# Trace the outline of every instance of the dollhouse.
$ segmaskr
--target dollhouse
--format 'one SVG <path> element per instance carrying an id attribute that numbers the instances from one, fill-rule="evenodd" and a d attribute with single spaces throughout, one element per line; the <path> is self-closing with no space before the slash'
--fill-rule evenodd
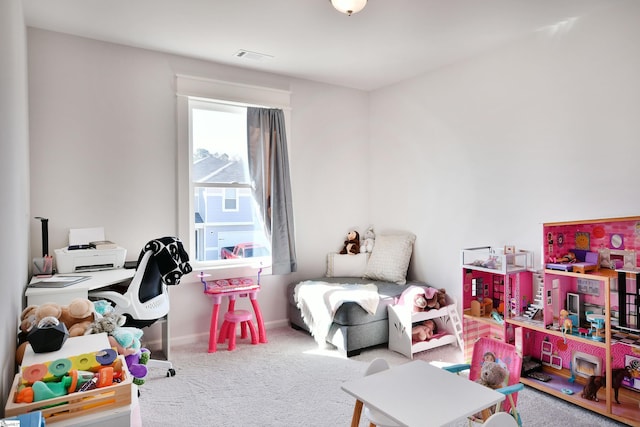
<path id="1" fill-rule="evenodd" d="M 512 328 L 514 342 L 524 355 L 540 362 L 543 375 L 522 376 L 522 383 L 626 424 L 640 426 L 640 316 L 638 280 L 638 251 L 640 247 L 640 217 L 616 218 L 543 224 L 543 273 L 541 315 L 534 319 L 511 311 L 505 311 L 505 328 Z M 584 386 L 591 375 L 605 376 L 605 386 L 598 391 L 597 399 L 591 400 L 581 396 Z M 619 392 L 619 403 L 615 402 L 612 370 L 629 367 Z"/>

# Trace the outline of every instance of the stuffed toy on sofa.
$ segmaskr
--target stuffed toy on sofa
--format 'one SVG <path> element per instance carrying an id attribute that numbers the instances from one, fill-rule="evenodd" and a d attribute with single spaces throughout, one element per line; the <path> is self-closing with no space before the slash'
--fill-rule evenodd
<path id="1" fill-rule="evenodd" d="M 375 239 L 375 234 L 372 226 L 370 226 L 365 232 L 363 236 L 363 240 L 360 247 L 360 252 L 363 253 L 371 253 L 373 250 Z"/>
<path id="2" fill-rule="evenodd" d="M 358 232 L 352 229 L 347 235 L 347 240 L 344 241 L 344 245 L 339 254 L 356 254 L 360 253 L 360 237 Z"/>

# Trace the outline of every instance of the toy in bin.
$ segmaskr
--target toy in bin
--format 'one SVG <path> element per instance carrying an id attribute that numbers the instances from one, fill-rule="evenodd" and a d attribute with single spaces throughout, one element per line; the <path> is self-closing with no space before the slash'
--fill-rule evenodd
<path id="1" fill-rule="evenodd" d="M 68 331 L 64 323 L 61 323 L 56 317 L 48 316 L 41 319 L 31 330 L 28 334 L 27 338 L 35 353 L 43 353 L 56 351 L 60 349 L 68 337 L 69 335 Z"/>
<path id="2" fill-rule="evenodd" d="M 95 388 L 107 387 L 122 380 L 122 362 L 117 357 L 116 351 L 112 349 L 105 349 L 97 352 L 84 354 L 68 358 L 59 359 L 49 362 L 36 364 L 23 367 L 21 371 L 21 379 L 14 399 L 15 403 L 31 403 L 62 396 L 79 391 L 86 391 Z"/>

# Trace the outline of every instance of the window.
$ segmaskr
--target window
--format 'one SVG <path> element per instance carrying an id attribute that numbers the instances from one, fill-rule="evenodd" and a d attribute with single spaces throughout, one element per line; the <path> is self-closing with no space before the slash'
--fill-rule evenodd
<path id="1" fill-rule="evenodd" d="M 253 197 L 248 170 L 247 135 L 246 126 L 246 107 L 199 99 L 189 99 L 190 137 L 192 154 L 191 175 L 193 192 L 194 224 L 194 237 L 198 243 L 192 256 L 196 261 L 210 261 L 256 257 L 268 257 L 270 244 L 261 221 L 261 215 Z M 253 250 L 247 250 L 243 248 L 250 245 Z"/>
<path id="2" fill-rule="evenodd" d="M 233 188 L 225 188 L 224 192 L 223 211 L 238 211 L 238 204 L 237 193 L 238 195 L 237 189 Z"/>
<path id="3" fill-rule="evenodd" d="M 179 232 L 194 264 L 201 268 L 208 265 L 249 264 L 259 260 L 270 266 L 271 245 L 261 220 L 262 216 L 254 199 L 248 169 L 246 106 L 260 105 L 276 108 L 288 107 L 289 92 L 194 78 L 177 76 L 178 100 L 179 164 Z"/>

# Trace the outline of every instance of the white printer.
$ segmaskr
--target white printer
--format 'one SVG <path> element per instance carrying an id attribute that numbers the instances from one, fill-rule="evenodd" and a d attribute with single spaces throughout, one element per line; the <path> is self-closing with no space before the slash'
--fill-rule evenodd
<path id="1" fill-rule="evenodd" d="M 112 269 L 123 268 L 126 256 L 126 249 L 112 244 L 107 246 L 114 246 L 116 247 L 101 248 L 91 247 L 90 242 L 100 242 L 105 241 L 104 227 L 96 227 L 92 228 L 69 229 L 69 247 L 54 250 L 55 258 L 58 273 L 70 273 L 105 270 Z"/>
<path id="2" fill-rule="evenodd" d="M 71 250 L 67 248 L 55 249 L 55 259 L 58 273 L 70 273 L 105 270 L 119 268 L 123 268 L 126 256 L 126 248 L 118 247 L 113 249 L 73 249 Z"/>

